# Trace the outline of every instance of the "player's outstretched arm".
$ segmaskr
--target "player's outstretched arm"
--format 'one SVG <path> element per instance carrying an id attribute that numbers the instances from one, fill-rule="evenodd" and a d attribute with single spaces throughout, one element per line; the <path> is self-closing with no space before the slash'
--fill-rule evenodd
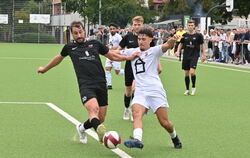
<path id="1" fill-rule="evenodd" d="M 183 45 L 182 43 L 179 43 L 176 53 L 176 56 L 179 57 L 180 55 L 181 50 Z"/>
<path id="2" fill-rule="evenodd" d="M 201 45 L 201 48 L 203 53 L 202 54 L 201 60 L 203 63 L 206 59 L 206 47 L 204 43 Z"/>
<path id="3" fill-rule="evenodd" d="M 165 52 L 169 49 L 174 46 L 175 43 L 179 36 L 177 35 L 172 36 L 174 37 L 169 38 L 167 42 L 165 42 L 162 46 L 162 51 Z"/>
<path id="4" fill-rule="evenodd" d="M 130 56 L 121 55 L 120 51 L 116 50 L 110 50 L 105 56 L 111 60 L 114 61 L 119 61 L 132 60 L 138 56 L 139 56 L 139 52 L 136 52 L 134 53 Z"/>
<path id="5" fill-rule="evenodd" d="M 59 54 L 60 55 L 55 56 L 45 67 L 39 67 L 37 71 L 39 72 L 37 73 L 45 73 L 46 72 L 60 63 L 64 58 L 64 57 Z"/>

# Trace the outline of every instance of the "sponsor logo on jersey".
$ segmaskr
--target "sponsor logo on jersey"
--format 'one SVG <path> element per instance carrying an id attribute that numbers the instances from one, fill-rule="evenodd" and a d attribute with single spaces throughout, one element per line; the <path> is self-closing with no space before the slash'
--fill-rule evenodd
<path id="1" fill-rule="evenodd" d="M 87 98 L 85 95 L 82 99 L 83 103 L 84 102 L 88 99 Z"/>
<path id="2" fill-rule="evenodd" d="M 129 43 L 133 43 L 135 41 L 129 41 Z"/>
<path id="3" fill-rule="evenodd" d="M 85 51 L 86 56 L 89 56 L 89 52 L 87 51 Z"/>
<path id="4" fill-rule="evenodd" d="M 74 47 L 74 48 L 71 49 L 73 50 L 78 49 L 76 48 L 78 47 Z"/>

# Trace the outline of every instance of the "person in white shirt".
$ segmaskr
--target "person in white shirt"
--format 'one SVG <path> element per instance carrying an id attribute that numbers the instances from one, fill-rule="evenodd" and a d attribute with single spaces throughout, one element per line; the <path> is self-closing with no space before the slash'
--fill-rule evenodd
<path id="1" fill-rule="evenodd" d="M 112 78 L 111 71 L 113 67 L 114 69 L 116 74 L 119 75 L 123 75 L 125 70 L 121 69 L 121 62 L 115 61 L 113 61 L 107 58 L 106 61 L 105 67 L 105 71 L 107 83 L 107 87 L 108 89 L 112 89 Z M 118 48 L 119 46 L 119 44 L 122 39 L 121 35 L 117 33 L 118 31 L 118 25 L 114 24 L 110 24 L 109 27 L 110 34 L 109 37 L 109 45 L 108 45 L 110 50 L 114 50 Z"/>
<path id="2" fill-rule="evenodd" d="M 134 126 L 133 135 L 132 139 L 124 142 L 124 145 L 129 148 L 143 148 L 142 138 L 143 132 L 143 128 L 142 119 L 144 115 L 147 111 L 151 109 L 156 115 L 161 125 L 170 135 L 175 148 L 179 149 L 182 148 L 182 144 L 179 139 L 174 128 L 173 124 L 169 121 L 167 112 L 169 107 L 166 94 L 159 76 L 157 69 L 160 58 L 169 48 L 173 47 L 176 40 L 178 36 L 176 35 L 168 40 L 165 44 L 152 47 L 150 47 L 150 44 L 153 39 L 153 34 L 151 30 L 147 29 L 143 29 L 139 31 L 138 37 L 138 41 L 139 47 L 135 48 L 128 49 L 123 51 L 123 55 L 129 55 L 139 51 L 140 56 L 132 60 L 131 59 L 131 64 L 136 83 L 134 97 L 132 101 L 132 112 L 134 120 L 133 124 Z"/>

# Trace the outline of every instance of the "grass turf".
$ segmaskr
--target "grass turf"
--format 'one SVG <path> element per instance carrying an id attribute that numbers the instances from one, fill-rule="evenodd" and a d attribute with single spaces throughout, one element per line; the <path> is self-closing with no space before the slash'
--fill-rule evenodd
<path id="1" fill-rule="evenodd" d="M 173 149 L 169 136 L 160 126 L 154 114 L 150 113 L 144 117 L 144 132 L 143 139 L 145 147 L 144 150 L 128 149 L 121 144 L 120 148 L 133 157 L 140 158 L 145 157 L 166 158 L 164 157 L 179 158 L 219 158 L 223 157 L 232 158 L 236 157 L 241 158 L 250 156 L 248 150 L 250 146 L 248 140 L 250 133 L 249 119 L 250 103 L 249 97 L 250 93 L 250 87 L 248 83 L 250 80 L 250 73 L 244 72 L 238 72 L 231 70 L 226 70 L 214 67 L 208 67 L 207 64 L 199 64 L 197 71 L 197 94 L 194 96 L 184 96 L 184 81 L 183 72 L 180 68 L 180 63 L 172 59 L 162 59 L 161 62 L 163 68 L 163 72 L 160 76 L 167 92 L 168 98 L 170 104 L 169 115 L 170 119 L 175 125 L 178 134 L 183 143 L 183 150 L 177 150 Z M 57 67 L 42 75 L 36 73 L 38 66 L 47 64 L 51 58 L 60 52 L 62 45 L 14 44 L 0 43 L 0 72 L 1 76 L 0 93 L 0 101 L 52 102 L 71 115 L 80 121 L 85 121 L 87 117 L 86 111 L 81 104 L 77 83 L 72 64 L 68 57 Z M 44 105 L 32 105 L 0 104 L 0 143 L 1 157 L 7 157 L 11 158 L 22 157 L 75 157 L 89 157 L 93 158 L 98 157 L 119 157 L 105 148 L 96 141 L 90 137 L 87 146 L 77 142 L 76 133 L 74 125 L 49 108 Z M 127 140 L 132 133 L 132 123 L 129 121 L 122 121 L 124 86 L 123 76 L 118 76 L 113 73 L 113 90 L 109 91 L 109 106 L 108 113 L 105 124 L 109 130 L 116 130 L 121 135 L 123 140 Z M 102 58 L 104 63 L 106 58 Z M 231 68 L 236 69 L 243 70 L 238 68 Z"/>

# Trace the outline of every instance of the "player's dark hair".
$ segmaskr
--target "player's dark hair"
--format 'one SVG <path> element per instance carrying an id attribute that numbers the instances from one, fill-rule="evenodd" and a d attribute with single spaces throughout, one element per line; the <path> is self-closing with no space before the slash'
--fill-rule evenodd
<path id="1" fill-rule="evenodd" d="M 112 23 L 108 25 L 110 26 L 108 27 L 114 26 L 112 27 L 118 28 L 120 26 L 116 25 L 118 24 Z"/>
<path id="2" fill-rule="evenodd" d="M 187 23 L 194 23 L 195 25 L 195 21 L 191 19 L 187 21 L 189 22 Z"/>
<path id="3" fill-rule="evenodd" d="M 143 34 L 149 37 L 153 38 L 153 33 L 150 29 L 144 28 L 140 30 L 138 34 Z"/>
<path id="4" fill-rule="evenodd" d="M 77 21 L 73 21 L 70 26 L 71 33 L 72 32 L 73 27 L 82 28 L 84 31 L 84 27 L 82 23 L 83 22 Z"/>

